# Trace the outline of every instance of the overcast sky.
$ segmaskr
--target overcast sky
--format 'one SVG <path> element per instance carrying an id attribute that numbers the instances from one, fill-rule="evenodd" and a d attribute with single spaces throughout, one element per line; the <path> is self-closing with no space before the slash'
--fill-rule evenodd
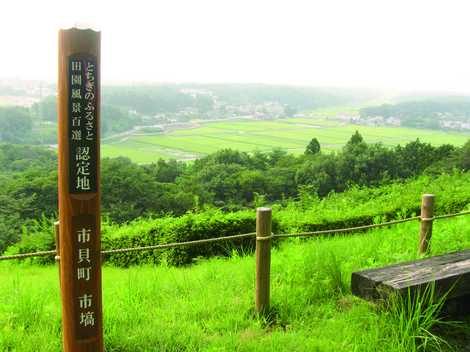
<path id="1" fill-rule="evenodd" d="M 57 80 L 57 29 L 71 27 L 74 23 L 89 24 L 102 31 L 102 83 L 121 82 L 247 82 L 301 84 L 320 86 L 379 87 L 407 90 L 419 89 L 470 93 L 470 1 L 446 0 L 312 0 L 308 1 L 244 0 L 166 0 L 94 1 L 17 0 L 2 2 L 0 14 L 0 77 Z"/>

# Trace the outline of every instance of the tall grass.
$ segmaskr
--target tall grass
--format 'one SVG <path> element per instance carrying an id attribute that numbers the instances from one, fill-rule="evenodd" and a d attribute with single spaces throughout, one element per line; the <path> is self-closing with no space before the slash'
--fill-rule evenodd
<path id="1" fill-rule="evenodd" d="M 433 351 L 460 349 L 463 338 L 470 335 L 470 327 L 468 322 L 461 325 L 457 339 L 449 342 L 445 331 L 432 328 L 442 326 L 437 314 L 439 306 L 422 304 L 427 296 L 408 307 L 406 301 L 391 302 L 391 309 L 385 310 L 351 295 L 350 288 L 351 272 L 367 268 L 377 267 L 417 258 L 418 223 L 406 223 L 386 229 L 376 230 L 362 234 L 311 240 L 285 239 L 272 251 L 271 286 L 271 314 L 266 320 L 253 315 L 254 305 L 255 265 L 253 256 L 236 251 L 232 258 L 216 258 L 198 261 L 194 266 L 176 268 L 163 264 L 156 266 L 136 266 L 125 269 L 108 266 L 103 267 L 103 291 L 105 342 L 107 351 L 346 351 Z M 61 351 L 59 286 L 57 268 L 53 266 L 34 266 L 23 264 L 3 263 L 0 267 L 0 351 Z M 470 247 L 470 218 L 463 217 L 435 222 L 432 251 L 437 254 Z"/>
<path id="2" fill-rule="evenodd" d="M 447 327 L 460 328 L 457 322 L 443 320 L 441 313 L 448 293 L 440 296 L 436 296 L 435 285 L 431 283 L 413 293 L 409 288 L 404 296 L 394 293 L 386 302 L 386 307 L 387 313 L 396 328 L 391 331 L 393 338 L 401 349 L 412 352 L 417 351 L 440 350 L 444 348 L 451 349 L 451 345 L 434 331 L 441 327 Z"/>

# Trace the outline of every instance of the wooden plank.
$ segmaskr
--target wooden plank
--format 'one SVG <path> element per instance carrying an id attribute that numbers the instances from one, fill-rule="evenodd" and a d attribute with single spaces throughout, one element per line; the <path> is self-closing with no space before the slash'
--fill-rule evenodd
<path id="1" fill-rule="evenodd" d="M 390 292 L 399 292 L 404 293 L 409 289 L 413 292 L 435 281 L 436 296 L 438 297 L 451 289 L 448 298 L 456 298 L 470 295 L 470 250 L 461 251 L 419 260 L 402 263 L 381 268 L 366 270 L 352 273 L 351 281 L 352 293 L 363 298 L 370 299 L 376 299 L 384 297 Z"/>

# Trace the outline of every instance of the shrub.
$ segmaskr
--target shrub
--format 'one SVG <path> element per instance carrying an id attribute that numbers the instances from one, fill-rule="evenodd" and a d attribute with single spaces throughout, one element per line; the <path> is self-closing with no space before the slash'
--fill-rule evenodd
<path id="1" fill-rule="evenodd" d="M 470 203 L 470 173 L 457 173 L 453 175 L 443 175 L 437 178 L 425 176 L 403 183 L 397 183 L 375 188 L 353 188 L 343 193 L 332 193 L 323 199 L 305 196 L 299 201 L 290 200 L 283 206 L 279 204 L 273 205 L 273 233 L 279 233 L 320 230 L 351 227 L 372 224 L 377 222 L 406 217 L 419 214 L 421 195 L 425 193 L 436 193 L 436 215 L 461 211 Z M 167 243 L 190 241 L 233 235 L 255 231 L 255 210 L 244 210 L 227 213 L 216 209 L 207 209 L 197 213 L 188 213 L 180 217 L 147 218 L 139 218 L 125 225 L 114 225 L 104 222 L 102 226 L 102 248 L 106 249 L 148 246 Z M 105 261 L 114 265 L 121 266 L 165 262 L 171 265 L 189 264 L 198 258 L 222 255 L 230 255 L 234 249 L 242 249 L 242 252 L 249 253 L 254 249 L 254 238 L 220 242 L 181 247 L 172 249 L 110 254 L 105 256 Z M 42 227 L 32 227 L 30 235 L 26 236 L 17 244 L 9 248 L 8 254 L 55 249 L 51 224 L 47 229 L 44 224 Z M 39 260 L 52 262 L 53 258 Z"/>

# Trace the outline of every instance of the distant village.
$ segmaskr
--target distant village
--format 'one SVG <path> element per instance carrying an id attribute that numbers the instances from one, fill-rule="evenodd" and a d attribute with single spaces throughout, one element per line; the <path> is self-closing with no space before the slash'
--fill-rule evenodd
<path id="1" fill-rule="evenodd" d="M 193 120 L 215 121 L 236 118 L 241 118 L 261 120 L 272 120 L 290 117 L 304 117 L 304 114 L 297 112 L 295 108 L 275 101 L 263 101 L 258 103 L 240 104 L 232 104 L 220 99 L 211 90 L 194 88 L 181 88 L 180 92 L 195 98 L 202 98 L 208 103 L 204 108 L 196 107 L 188 107 L 175 112 L 165 112 L 150 116 L 143 115 L 134 110 L 129 110 L 129 115 L 138 115 L 144 125 L 150 126 L 187 123 Z M 52 84 L 36 80 L 22 80 L 14 78 L 12 79 L 0 79 L 0 105 L 12 105 L 30 107 L 47 96 L 56 95 L 56 86 Z M 368 116 L 362 116 L 358 113 L 339 114 L 334 118 L 344 123 L 369 126 L 382 126 L 399 127 L 408 125 L 400 117 Z M 445 130 L 470 131 L 470 120 L 464 116 L 456 116 L 450 113 L 433 113 L 432 120 L 436 120 L 436 128 Z"/>
<path id="2" fill-rule="evenodd" d="M 296 111 L 292 108 L 275 101 L 267 101 L 256 104 L 249 104 L 233 105 L 221 100 L 211 91 L 200 89 L 184 88 L 179 91 L 194 98 L 202 96 L 211 100 L 211 108 L 204 111 L 197 108 L 186 108 L 174 113 L 161 113 L 154 116 L 144 116 L 143 120 L 150 120 L 155 123 L 166 123 L 187 122 L 191 120 L 208 120 L 212 121 L 233 118 L 250 118 L 258 120 L 272 120 L 291 116 Z M 137 112 L 133 111 L 131 113 L 137 114 Z"/>
<path id="3" fill-rule="evenodd" d="M 338 115 L 337 118 L 338 119 L 345 123 L 369 126 L 380 126 L 399 127 L 403 125 L 401 119 L 397 117 L 386 117 L 380 116 L 366 117 L 362 117 L 359 115 Z M 452 120 L 452 118 L 456 118 L 451 114 L 439 114 L 439 116 L 436 116 L 440 129 L 448 130 L 469 131 L 470 129 L 470 120 L 462 118 L 462 120 Z"/>

